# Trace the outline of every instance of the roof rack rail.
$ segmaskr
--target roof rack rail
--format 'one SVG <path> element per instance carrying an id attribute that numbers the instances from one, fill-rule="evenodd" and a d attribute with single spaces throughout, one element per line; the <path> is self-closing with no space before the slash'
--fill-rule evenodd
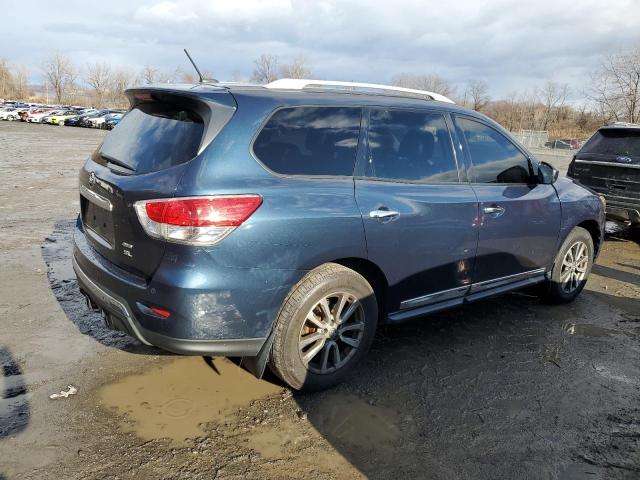
<path id="1" fill-rule="evenodd" d="M 302 79 L 279 79 L 265 85 L 266 88 L 275 89 L 329 91 L 345 93 L 351 93 L 372 94 L 419 98 L 426 100 L 433 100 L 450 103 L 456 103 L 447 97 L 440 94 L 428 91 L 400 87 L 380 84 L 335 81 Z"/>

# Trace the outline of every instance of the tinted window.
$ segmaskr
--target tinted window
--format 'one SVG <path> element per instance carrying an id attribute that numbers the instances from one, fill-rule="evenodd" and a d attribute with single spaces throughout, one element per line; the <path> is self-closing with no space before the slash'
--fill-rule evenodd
<path id="1" fill-rule="evenodd" d="M 289 175 L 315 175 L 350 176 L 353 172 L 360 126 L 361 109 L 349 107 L 295 107 L 278 110 L 269 120 L 256 139 L 253 149 L 258 159 L 274 172 Z"/>
<path id="2" fill-rule="evenodd" d="M 416 181 L 427 183 L 458 182 L 458 176 L 449 133 L 444 118 L 441 114 L 410 111 L 380 109 L 371 111 L 368 136 L 369 149 L 366 176 L 384 179 Z"/>
<path id="3" fill-rule="evenodd" d="M 581 149 L 581 153 L 585 153 L 622 156 L 632 156 L 630 157 L 640 156 L 640 130 L 610 129 L 602 129 L 595 133 Z"/>
<path id="4" fill-rule="evenodd" d="M 105 162 L 110 160 L 124 164 L 137 173 L 144 173 L 161 170 L 187 161 L 195 157 L 202 138 L 204 129 L 202 119 L 196 114 L 175 105 L 160 103 L 150 103 L 136 106 L 124 116 L 116 128 L 107 135 L 99 152 Z M 102 112 L 95 117 L 109 112 Z"/>
<path id="5" fill-rule="evenodd" d="M 463 135 L 466 141 L 473 165 L 470 171 L 470 181 L 478 183 L 526 183 L 530 180 L 529 161 L 511 141 L 494 129 L 475 121 L 462 118 L 457 118 L 458 135 Z"/>

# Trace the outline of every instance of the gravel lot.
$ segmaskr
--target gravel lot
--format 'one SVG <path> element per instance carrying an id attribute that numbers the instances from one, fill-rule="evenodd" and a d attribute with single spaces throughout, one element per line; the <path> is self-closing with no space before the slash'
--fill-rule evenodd
<path id="1" fill-rule="evenodd" d="M 227 360 L 172 356 L 105 329 L 98 315 L 86 312 L 70 266 L 70 233 L 77 211 L 76 174 L 84 159 L 102 139 L 104 131 L 0 122 L 0 407 L 0 479 L 45 478 L 99 479 L 182 478 L 303 478 L 562 479 L 640 479 L 640 242 L 629 230 L 610 233 L 585 291 L 573 305 L 549 307 L 524 294 L 511 294 L 382 330 L 364 364 L 349 382 L 330 391 L 311 395 L 292 394 L 270 377 L 259 382 Z M 48 396 L 72 385 L 78 394 L 51 401 Z M 562 169 L 568 162 L 565 157 L 548 157 Z"/>

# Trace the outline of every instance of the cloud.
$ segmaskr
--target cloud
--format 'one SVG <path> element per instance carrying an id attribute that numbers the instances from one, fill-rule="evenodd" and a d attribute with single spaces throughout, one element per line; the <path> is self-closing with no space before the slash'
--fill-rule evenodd
<path id="1" fill-rule="evenodd" d="M 0 44 L 0 56 L 28 66 L 35 78 L 41 75 L 39 68 L 44 58 L 53 51 L 67 52 L 77 64 L 105 60 L 132 69 L 140 69 L 145 63 L 170 71 L 190 68 L 181 50 L 187 46 L 200 65 L 218 78 L 250 77 L 253 60 L 262 53 L 274 53 L 284 60 L 301 54 L 309 60 L 316 77 L 384 83 L 400 72 L 440 74 L 462 88 L 469 79 L 478 78 L 487 82 L 493 96 L 505 96 L 514 91 L 530 90 L 550 79 L 571 83 L 576 98 L 600 56 L 610 51 L 640 45 L 640 4 L 635 0 L 619 0 L 604 6 L 600 0 L 541 0 L 534 2 L 511 0 L 441 2 L 414 0 L 379 1 L 365 0 L 342 1 L 260 0 L 144 0 L 140 2 L 117 0 L 102 3 L 67 0 L 64 4 L 23 2 L 13 5 L 4 24 L 5 37 L 17 40 Z M 30 33 L 25 36 L 25 21 Z"/>

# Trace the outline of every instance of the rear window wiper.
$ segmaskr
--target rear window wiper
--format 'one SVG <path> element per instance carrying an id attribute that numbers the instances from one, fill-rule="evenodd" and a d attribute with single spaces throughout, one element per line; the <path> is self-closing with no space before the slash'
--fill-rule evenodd
<path id="1" fill-rule="evenodd" d="M 123 173 L 133 174 L 137 171 L 129 165 L 124 162 L 103 153 L 100 153 L 101 157 L 105 159 L 109 168 L 111 168 L 109 165 L 119 167 L 115 169 L 120 171 L 125 170 Z"/>

